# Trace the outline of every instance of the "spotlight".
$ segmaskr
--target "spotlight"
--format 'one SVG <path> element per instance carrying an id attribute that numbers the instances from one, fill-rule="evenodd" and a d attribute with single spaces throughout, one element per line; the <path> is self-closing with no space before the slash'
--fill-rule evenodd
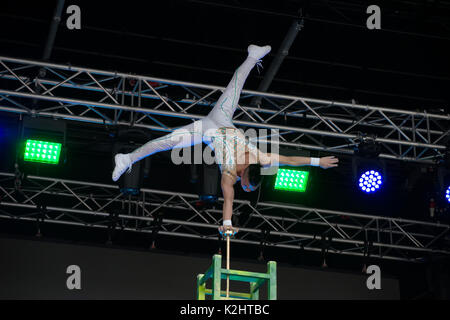
<path id="1" fill-rule="evenodd" d="M 44 169 L 46 167 L 52 170 L 56 168 L 60 169 L 66 158 L 66 124 L 64 121 L 42 118 L 34 118 L 25 116 L 21 122 L 20 137 L 16 150 L 16 155 L 17 163 L 25 169 L 30 174 L 35 174 L 37 170 Z"/>
<path id="2" fill-rule="evenodd" d="M 375 141 L 375 137 L 372 137 L 367 135 L 363 135 L 358 138 L 359 144 L 356 146 L 355 150 L 355 154 L 361 157 L 365 158 L 369 158 L 373 159 L 378 157 L 382 150 L 380 144 Z"/>
<path id="3" fill-rule="evenodd" d="M 361 190 L 367 193 L 372 193 L 377 191 L 381 188 L 383 181 L 382 175 L 377 171 L 375 170 L 369 170 L 365 172 L 360 176 L 358 183 Z"/>
<path id="4" fill-rule="evenodd" d="M 446 166 L 441 164 L 437 168 L 437 177 L 439 188 L 439 192 L 445 193 L 445 197 L 448 202 L 450 203 L 450 186 L 448 185 L 448 181 L 450 181 L 450 170 Z"/>
<path id="5" fill-rule="evenodd" d="M 60 159 L 61 149 L 62 145 L 59 143 L 55 143 L 46 141 L 36 140 L 32 140 L 28 139 L 25 144 L 24 157 L 24 161 L 45 163 L 50 164 L 58 164 Z"/>
<path id="6" fill-rule="evenodd" d="M 444 152 L 443 162 L 443 166 L 448 170 L 450 170 L 450 138 L 448 143 L 447 141 L 446 150 Z"/>
<path id="7" fill-rule="evenodd" d="M 352 158 L 352 175 L 355 185 L 362 191 L 367 194 L 371 194 L 381 190 L 388 177 L 386 169 L 386 163 L 384 159 L 378 157 L 381 151 L 381 148 L 379 144 L 375 142 L 374 137 L 369 137 L 366 135 L 359 138 L 360 143 L 355 150 L 355 154 Z"/>
<path id="8" fill-rule="evenodd" d="M 299 192 L 305 192 L 306 190 L 309 175 L 309 171 L 303 171 L 288 169 L 284 169 L 280 168 L 277 173 L 274 188 L 280 190 L 292 191 Z"/>
<path id="9" fill-rule="evenodd" d="M 217 164 L 213 164 L 209 165 L 204 163 L 200 172 L 198 184 L 197 183 L 198 189 L 199 199 L 204 202 L 209 204 L 213 204 L 217 202 L 219 196 L 221 191 L 220 182 L 221 181 L 220 176 L 220 172 L 219 168 Z"/>

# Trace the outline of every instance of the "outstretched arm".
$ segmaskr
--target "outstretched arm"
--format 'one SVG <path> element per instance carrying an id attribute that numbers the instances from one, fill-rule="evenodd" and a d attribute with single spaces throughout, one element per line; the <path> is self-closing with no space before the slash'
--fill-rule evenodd
<path id="1" fill-rule="evenodd" d="M 276 154 L 266 154 L 265 156 L 261 157 L 263 165 L 272 166 L 284 165 L 293 166 L 301 166 L 308 165 L 319 166 L 324 169 L 335 167 L 337 167 L 339 162 L 338 158 L 332 156 L 328 156 L 319 158 L 315 158 L 296 156 L 284 156 Z"/>

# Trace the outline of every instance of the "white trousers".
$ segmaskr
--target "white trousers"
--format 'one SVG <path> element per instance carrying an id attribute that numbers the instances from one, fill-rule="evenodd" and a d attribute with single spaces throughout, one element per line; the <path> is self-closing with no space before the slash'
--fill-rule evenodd
<path id="1" fill-rule="evenodd" d="M 232 118 L 238 104 L 239 98 L 245 82 L 250 72 L 258 61 L 252 57 L 248 57 L 239 67 L 235 72 L 230 82 L 210 113 L 204 118 L 183 127 L 178 128 L 171 133 L 160 138 L 149 141 L 129 154 L 133 164 L 142 159 L 155 153 L 176 148 L 185 148 L 203 142 L 210 145 L 211 141 L 211 136 L 218 128 L 225 127 L 234 127 Z"/>

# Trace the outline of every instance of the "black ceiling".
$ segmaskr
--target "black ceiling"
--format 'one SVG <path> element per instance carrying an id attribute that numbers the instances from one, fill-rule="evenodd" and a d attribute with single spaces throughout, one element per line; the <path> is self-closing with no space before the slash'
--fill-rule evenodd
<path id="1" fill-rule="evenodd" d="M 269 90 L 284 93 L 349 101 L 354 98 L 359 103 L 407 108 L 445 108 L 449 101 L 448 87 L 449 83 L 450 1 L 376 1 L 381 9 L 381 30 L 367 30 L 366 25 L 366 9 L 371 1 L 302 1 L 298 0 L 266 1 L 169 1 L 127 1 L 126 4 L 102 1 L 66 1 L 66 5 L 78 4 L 81 10 L 82 30 L 68 30 L 65 24 L 68 15 L 64 12 L 50 60 L 103 69 L 122 71 L 188 81 L 225 85 L 235 69 L 245 56 L 248 43 L 271 44 L 274 50 L 264 63 L 267 68 L 294 19 L 303 15 L 304 24 Z M 41 59 L 56 1 L 35 2 L 15 1 L 4 1 L 0 16 L 0 51 L 2 55 Z M 256 89 L 264 73 L 253 72 L 247 84 L 247 88 Z"/>

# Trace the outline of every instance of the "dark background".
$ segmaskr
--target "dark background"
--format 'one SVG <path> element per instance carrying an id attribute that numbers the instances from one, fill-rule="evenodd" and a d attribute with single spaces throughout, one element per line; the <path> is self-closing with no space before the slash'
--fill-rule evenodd
<path id="1" fill-rule="evenodd" d="M 449 113 L 450 1 L 302 1 L 298 0 L 264 1 L 183 1 L 173 0 L 144 2 L 66 1 L 66 5 L 77 4 L 81 7 L 82 30 L 70 31 L 64 26 L 68 15 L 64 12 L 50 60 L 56 62 L 224 86 L 245 57 L 248 44 L 270 44 L 273 50 L 263 62 L 267 69 L 292 22 L 301 12 L 305 19 L 305 23 L 269 89 L 273 92 L 344 101 L 352 101 L 386 107 Z M 311 183 L 307 193 L 299 195 L 273 191 L 270 180 L 265 181 L 261 200 L 274 200 L 323 208 L 426 220 L 428 213 L 428 195 L 437 189 L 435 167 L 387 160 L 388 182 L 378 194 L 368 197 L 358 192 L 350 176 L 351 156 L 340 156 L 340 168 L 325 171 L 311 167 Z M 87 124 L 68 123 L 66 164 L 57 170 L 40 169 L 39 175 L 98 182 L 111 183 L 112 147 L 116 141 L 109 128 Z M 56 1 L 2 1 L 0 11 L 0 55 L 22 58 L 41 59 Z M 154 155 L 149 177 L 144 180 L 144 187 L 192 193 L 193 187 L 189 182 L 189 167 L 171 165 L 168 152 Z M 0 171 L 12 172 L 19 122 L 17 117 L 0 113 Z M 106 235 L 100 232 L 60 226 L 46 226 L 43 234 L 46 238 L 104 243 Z M 167 250 L 213 254 L 216 248 L 214 244 L 184 240 L 180 250 L 180 240 L 161 237 L 158 246 Z M 320 254 L 304 253 L 298 256 L 289 251 L 278 250 L 267 254 L 278 261 L 305 266 L 317 266 L 321 264 Z M 383 266 L 393 274 L 424 278 L 425 267 L 382 261 Z M 35 226 L 24 223 L 2 220 L 0 231 L 5 235 L 15 234 L 29 236 L 35 234 Z M 372 4 L 380 5 L 382 13 L 382 30 L 367 30 L 366 25 L 366 7 Z M 330 257 L 329 266 L 358 272 L 361 268 L 361 260 L 356 258 Z M 115 245 L 133 248 L 148 247 L 148 239 L 125 233 L 115 240 Z M 424 281 L 415 287 L 405 280 L 403 298 L 418 297 L 428 286 Z M 264 74 L 264 69 L 261 74 L 252 72 L 244 88 L 256 89 Z M 238 246 L 238 257 L 256 259 L 257 251 Z M 136 145 L 145 143 L 148 137 L 158 137 L 158 133 L 147 132 L 134 138 Z M 236 188 L 237 199 L 253 197 Z M 407 183 L 412 174 L 419 172 L 418 178 L 413 185 Z M 322 152 L 311 152 L 313 156 L 329 155 Z"/>
<path id="2" fill-rule="evenodd" d="M 363 1 L 218 1 L 155 1 L 145 7 L 139 0 L 119 4 L 97 1 L 93 2 L 73 1 L 64 5 L 77 4 L 81 7 L 82 30 L 68 30 L 64 24 L 68 16 L 64 11 L 50 59 L 54 62 L 189 81 L 226 86 L 236 67 L 245 59 L 248 43 L 271 44 L 274 50 L 263 60 L 267 69 L 294 19 L 302 13 L 305 27 L 300 31 L 268 91 L 342 101 L 349 101 L 387 107 L 448 113 L 449 89 L 450 1 L 380 1 L 375 3 Z M 438 190 L 435 166 L 387 160 L 386 183 L 381 192 L 367 197 L 359 191 L 351 177 L 351 156 L 339 155 L 341 167 L 328 171 L 312 168 L 309 192 L 303 195 L 274 191 L 269 178 L 263 197 L 315 207 L 427 220 L 429 194 Z M 5 1 L 0 12 L 0 54 L 15 57 L 41 59 L 56 1 L 37 2 Z M 45 175 L 107 182 L 111 181 L 113 143 L 117 140 L 116 129 L 72 122 L 67 124 L 67 161 L 62 171 L 49 170 Z M 193 189 L 189 182 L 189 166 L 176 166 L 168 162 L 169 152 L 153 155 L 150 177 L 143 184 L 152 188 L 186 192 Z M 2 113 L 2 150 L 9 155 L 14 153 L 16 145 L 17 117 Z M 382 30 L 367 30 L 366 25 L 366 9 L 369 4 L 378 4 L 382 11 Z M 131 138 L 137 146 L 162 134 L 148 130 Z M 248 89 L 256 89 L 264 74 L 253 71 L 244 86 Z M 1 169 L 13 170 L 14 157 L 1 157 Z M 168 125 L 182 125 L 178 119 L 168 119 Z M 310 156 L 324 156 L 330 154 L 312 151 Z M 250 197 L 236 188 L 238 198 Z M 170 171 L 170 177 L 177 177 L 177 184 L 167 178 Z"/>
<path id="3" fill-rule="evenodd" d="M 51 57 L 52 61 L 109 70 L 116 70 L 173 79 L 225 85 L 238 65 L 245 57 L 249 43 L 270 44 L 274 50 L 263 62 L 267 67 L 294 19 L 302 13 L 305 23 L 275 79 L 270 91 L 282 93 L 349 101 L 353 99 L 360 103 L 412 109 L 437 108 L 448 106 L 449 96 L 447 88 L 449 79 L 448 44 L 450 40 L 450 1 L 310 1 L 292 0 L 270 1 L 243 0 L 239 1 L 190 1 L 170 0 L 147 3 L 140 1 L 116 3 L 101 1 L 65 1 L 66 5 L 79 4 L 82 16 L 82 30 L 73 31 L 66 28 L 65 21 L 69 15 L 64 12 Z M 42 55 L 56 1 L 35 2 L 27 1 L 2 1 L 0 41 L 3 55 L 39 59 Z M 367 30 L 366 25 L 366 8 L 373 4 L 379 5 L 382 11 L 381 30 Z M 246 88 L 255 90 L 263 75 L 254 72 L 246 84 Z"/>
<path id="4" fill-rule="evenodd" d="M 175 299 L 195 299 L 197 274 L 206 272 L 212 261 L 210 256 L 186 255 L 136 251 L 48 242 L 13 239 L 0 239 L 0 258 L 2 262 L 0 266 L 0 299 Z M 400 299 L 399 282 L 381 272 L 381 290 L 368 290 L 366 286 L 367 275 L 347 272 L 326 271 L 316 268 L 294 268 L 288 265 L 278 264 L 277 280 L 278 296 L 280 300 L 299 299 Z M 81 270 L 81 290 L 67 290 L 66 280 L 69 276 L 66 271 L 69 265 L 78 265 Z M 238 259 L 231 262 L 232 269 L 266 273 L 267 269 L 266 263 L 257 263 Z M 230 291 L 248 292 L 248 284 L 230 280 Z M 265 286 L 260 292 L 260 298 L 267 299 Z M 207 283 L 207 288 L 211 288 L 211 279 Z M 225 290 L 225 281 L 222 281 L 222 290 Z"/>

